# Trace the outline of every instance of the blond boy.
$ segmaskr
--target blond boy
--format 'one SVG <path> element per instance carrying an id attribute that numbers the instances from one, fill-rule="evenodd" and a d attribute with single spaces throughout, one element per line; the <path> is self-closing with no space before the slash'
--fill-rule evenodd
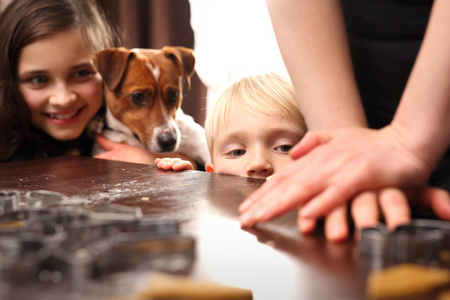
<path id="1" fill-rule="evenodd" d="M 266 179 L 290 161 L 289 150 L 302 138 L 306 131 L 306 126 L 297 101 L 294 90 L 290 82 L 277 74 L 269 73 L 242 78 L 228 86 L 220 95 L 211 109 L 208 113 L 205 124 L 205 132 L 212 160 L 205 165 L 206 172 L 211 172 Z M 154 160 L 157 167 L 166 170 L 192 170 L 193 166 L 190 162 L 178 159 L 168 158 Z"/>

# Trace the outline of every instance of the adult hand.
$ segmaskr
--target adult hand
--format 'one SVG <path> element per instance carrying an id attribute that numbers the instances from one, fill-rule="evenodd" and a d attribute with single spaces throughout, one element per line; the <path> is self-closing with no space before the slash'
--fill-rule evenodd
<path id="1" fill-rule="evenodd" d="M 300 217 L 304 219 L 316 219 L 331 212 L 335 208 L 343 204 L 365 190 L 371 190 L 386 187 L 401 187 L 421 185 L 429 176 L 431 168 L 419 155 L 408 149 L 400 132 L 389 126 L 379 130 L 373 130 L 361 128 L 348 128 L 331 131 L 309 132 L 292 151 L 291 156 L 296 160 L 283 168 L 245 201 L 240 207 L 241 214 L 240 221 L 243 227 L 252 226 L 257 222 L 267 221 L 302 204 Z"/>

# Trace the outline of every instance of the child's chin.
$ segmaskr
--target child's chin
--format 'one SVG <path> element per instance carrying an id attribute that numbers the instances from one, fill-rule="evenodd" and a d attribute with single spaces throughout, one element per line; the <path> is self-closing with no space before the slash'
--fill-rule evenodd
<path id="1" fill-rule="evenodd" d="M 54 133 L 48 132 L 47 133 L 55 139 L 61 141 L 68 141 L 76 139 L 82 134 L 83 130 L 63 130 L 62 132 L 58 132 Z"/>

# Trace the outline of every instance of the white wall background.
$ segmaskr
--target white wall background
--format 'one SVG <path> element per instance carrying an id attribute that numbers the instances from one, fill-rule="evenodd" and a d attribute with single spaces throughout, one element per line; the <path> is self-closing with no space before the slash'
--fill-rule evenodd
<path id="1" fill-rule="evenodd" d="M 190 0 L 191 10 L 191 26 L 194 31 L 196 62 L 196 70 L 198 75 L 207 88 L 207 112 L 217 94 L 231 81 L 235 81 L 241 77 L 263 72 L 276 72 L 289 78 L 282 59 L 276 40 L 266 5 L 264 0 Z"/>

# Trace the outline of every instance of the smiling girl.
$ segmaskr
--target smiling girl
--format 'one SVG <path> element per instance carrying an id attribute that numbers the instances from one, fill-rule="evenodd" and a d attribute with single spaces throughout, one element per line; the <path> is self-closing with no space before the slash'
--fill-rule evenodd
<path id="1" fill-rule="evenodd" d="M 103 102 L 101 77 L 94 68 L 92 61 L 92 54 L 106 48 L 119 45 L 117 35 L 108 23 L 94 1 L 87 0 L 15 0 L 0 14 L 0 44 L 4 47 L 0 56 L 0 162 L 32 159 L 73 154 L 89 155 L 93 141 L 87 130 L 88 125 L 98 112 Z"/>

